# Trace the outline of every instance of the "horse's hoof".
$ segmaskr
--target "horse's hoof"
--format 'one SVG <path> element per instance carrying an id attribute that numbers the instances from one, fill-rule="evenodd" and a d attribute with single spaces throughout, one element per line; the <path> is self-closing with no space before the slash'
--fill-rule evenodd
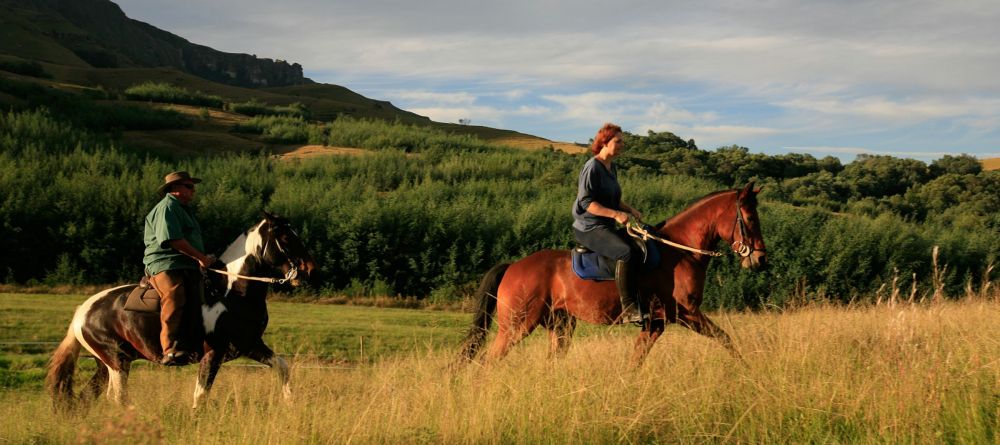
<path id="1" fill-rule="evenodd" d="M 172 350 L 174 351 L 169 351 L 161 358 L 160 363 L 161 365 L 170 366 L 181 366 L 193 363 L 193 354 L 180 350 Z"/>

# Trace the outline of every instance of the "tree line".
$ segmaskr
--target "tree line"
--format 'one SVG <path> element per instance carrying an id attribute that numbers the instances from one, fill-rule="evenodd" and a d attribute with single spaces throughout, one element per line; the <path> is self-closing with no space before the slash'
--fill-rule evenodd
<path id="1" fill-rule="evenodd" d="M 175 160 L 154 157 L 119 143 L 112 135 L 41 108 L 1 114 L 0 125 L 0 282 L 94 283 L 131 282 L 141 277 L 142 219 L 158 198 L 154 192 L 166 172 L 183 168 L 204 179 L 194 204 L 210 251 L 219 251 L 269 210 L 290 218 L 318 260 L 320 271 L 309 292 L 415 296 L 443 300 L 459 299 L 471 291 L 483 272 L 497 262 L 513 260 L 540 249 L 572 246 L 570 206 L 575 195 L 576 175 L 587 156 L 550 151 L 528 151 L 492 146 L 475 138 L 391 122 L 342 119 L 316 126 L 330 144 L 370 148 L 372 154 L 282 161 L 261 153 Z M 742 271 L 734 258 L 724 257 L 712 263 L 706 294 L 706 307 L 757 308 L 802 299 L 847 301 L 872 298 L 888 284 L 908 289 L 915 275 L 920 294 L 931 293 L 931 248 L 940 245 L 944 289 L 952 296 L 982 284 L 985 270 L 997 259 L 999 174 L 975 168 L 966 157 L 945 157 L 929 165 L 911 160 L 865 155 L 843 166 L 837 159 L 797 154 L 769 156 L 730 146 L 707 152 L 666 132 L 626 137 L 627 155 L 619 160 L 623 187 L 629 201 L 655 222 L 668 218 L 707 193 L 755 180 L 764 187 L 760 212 L 771 267 L 763 272 Z"/>

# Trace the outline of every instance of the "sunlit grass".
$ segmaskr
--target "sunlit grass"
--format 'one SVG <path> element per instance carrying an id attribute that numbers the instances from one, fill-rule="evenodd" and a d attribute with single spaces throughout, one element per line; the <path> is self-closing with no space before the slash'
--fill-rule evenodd
<path id="1" fill-rule="evenodd" d="M 196 413 L 189 408 L 196 370 L 137 366 L 131 379 L 133 410 L 125 410 L 100 399 L 87 416 L 59 418 L 50 413 L 48 396 L 33 388 L 7 390 L 0 401 L 0 441 L 73 443 L 77 439 L 211 443 L 637 443 L 996 443 L 1000 416 L 1000 338 L 995 334 L 1000 307 L 996 301 L 967 301 L 955 303 L 850 308 L 819 306 L 783 313 L 714 315 L 717 322 L 731 333 L 745 360 L 736 359 L 713 341 L 676 326 L 669 327 L 641 369 L 631 370 L 627 362 L 636 329 L 585 326 L 567 356 L 549 361 L 545 333 L 534 333 L 503 362 L 449 369 L 457 349 L 448 345 L 463 329 L 455 325 L 445 341 L 414 341 L 392 353 L 349 364 L 317 360 L 311 356 L 292 357 L 293 401 L 284 402 L 273 370 L 225 365 L 207 404 Z M 394 313 L 393 324 L 416 326 L 434 316 L 425 310 Z M 279 317 L 302 323 L 316 305 L 288 305 Z M 358 308 L 357 319 L 343 322 L 363 329 L 366 310 L 373 319 L 385 309 Z M 406 337 L 406 329 L 384 331 L 383 335 Z"/>

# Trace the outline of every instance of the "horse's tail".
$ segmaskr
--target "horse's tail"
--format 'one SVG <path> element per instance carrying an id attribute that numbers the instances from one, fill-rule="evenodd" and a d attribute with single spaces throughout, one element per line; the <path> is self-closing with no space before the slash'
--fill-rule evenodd
<path id="1" fill-rule="evenodd" d="M 474 359 L 486 340 L 497 305 L 497 291 L 506 271 L 510 265 L 509 263 L 500 263 L 491 268 L 484 276 L 476 292 L 477 307 L 472 324 L 463 344 L 460 358 L 469 361 Z"/>
<path id="2" fill-rule="evenodd" d="M 81 345 L 75 336 L 71 325 L 66 335 L 55 351 L 48 365 L 48 370 L 46 378 L 46 386 L 53 398 L 54 408 L 58 411 L 72 408 L 74 403 L 73 378 L 76 362 L 81 350 Z"/>

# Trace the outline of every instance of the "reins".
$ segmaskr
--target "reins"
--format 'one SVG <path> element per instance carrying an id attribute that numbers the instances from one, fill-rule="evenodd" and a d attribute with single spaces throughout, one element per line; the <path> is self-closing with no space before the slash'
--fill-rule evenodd
<path id="1" fill-rule="evenodd" d="M 715 257 L 722 257 L 724 254 L 720 252 L 700 249 L 673 242 L 652 233 L 644 228 L 647 224 L 637 218 L 629 217 L 626 227 L 627 233 L 632 237 L 641 239 L 644 241 L 651 239 L 666 245 L 680 249 L 704 255 Z M 756 250 L 750 245 L 745 242 L 748 238 L 747 232 L 741 209 L 741 200 L 737 198 L 736 203 L 735 219 L 731 237 L 733 240 L 731 247 L 732 251 L 741 257 L 748 257 Z M 735 233 L 738 227 L 742 240 L 735 240 Z"/>
<path id="2" fill-rule="evenodd" d="M 626 229 L 629 235 L 633 237 L 642 239 L 644 241 L 651 239 L 669 246 L 688 251 L 714 257 L 719 257 L 723 255 L 721 252 L 699 249 L 677 243 L 671 241 L 653 234 L 644 228 L 645 223 L 635 218 L 630 218 L 626 225 Z"/>
<path id="3" fill-rule="evenodd" d="M 247 280 L 264 282 L 274 284 L 283 284 L 297 277 L 298 269 L 293 266 L 286 274 L 284 278 L 255 277 L 242 275 L 224 270 L 210 268 L 206 270 L 224 275 L 232 276 L 238 278 Z"/>

